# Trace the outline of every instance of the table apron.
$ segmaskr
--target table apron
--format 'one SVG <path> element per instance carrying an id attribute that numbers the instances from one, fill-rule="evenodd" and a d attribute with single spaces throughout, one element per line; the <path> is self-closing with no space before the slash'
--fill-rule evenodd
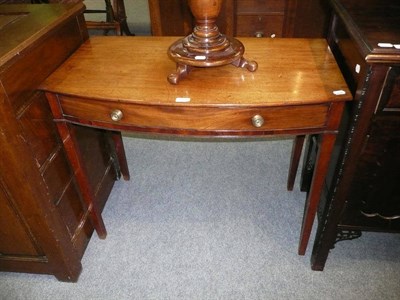
<path id="1" fill-rule="evenodd" d="M 219 136 L 224 137 L 287 135 L 298 135 L 328 132 L 335 133 L 337 128 L 329 126 L 332 103 L 305 105 L 277 106 L 266 107 L 242 106 L 196 106 L 174 105 L 156 105 L 103 101 L 88 99 L 79 99 L 58 94 L 57 100 L 60 114 L 55 116 L 55 121 L 63 121 L 81 125 L 112 130 L 193 136 Z M 256 127 L 253 122 L 254 117 L 261 117 L 262 121 L 261 127 Z M 118 120 L 113 120 L 111 116 L 115 111 L 120 114 Z"/>

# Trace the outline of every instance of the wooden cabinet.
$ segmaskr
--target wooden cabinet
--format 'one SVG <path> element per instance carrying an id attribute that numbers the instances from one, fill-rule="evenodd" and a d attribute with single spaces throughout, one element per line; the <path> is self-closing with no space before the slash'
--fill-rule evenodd
<path id="1" fill-rule="evenodd" d="M 329 12 L 326 1 L 312 0 L 305 0 L 301 1 L 291 0 L 225 0 L 222 7 L 217 23 L 221 32 L 229 36 L 285 37 L 323 37 L 326 33 L 329 17 Z M 163 35 L 182 36 L 191 33 L 194 25 L 194 20 L 186 0 L 148 0 L 149 4 L 152 33 L 154 35 Z"/>
<path id="2" fill-rule="evenodd" d="M 334 13 L 329 32 L 329 44 L 339 63 L 354 96 L 354 101 L 347 109 L 348 121 L 343 125 L 346 129 L 338 147 L 341 151 L 337 159 L 332 162 L 332 178 L 327 183 L 327 192 L 322 202 L 321 215 L 312 257 L 313 269 L 322 270 L 330 250 L 336 241 L 355 238 L 361 235 L 362 231 L 400 232 L 400 100 L 400 16 L 400 4 L 389 0 L 370 0 L 361 2 L 348 0 L 331 0 Z"/>
<path id="3" fill-rule="evenodd" d="M 9 271 L 54 274 L 59 280 L 74 281 L 78 278 L 81 268 L 80 260 L 94 229 L 88 218 L 88 209 L 82 201 L 56 128 L 44 93 L 37 90 L 38 85 L 77 49 L 88 37 L 83 17 L 84 6 L 80 4 L 62 5 L 11 5 L 0 6 L 0 145 L 1 152 L 0 169 L 0 271 Z M 104 131 L 75 127 L 86 165 L 90 175 L 90 182 L 96 192 L 96 198 L 99 206 L 103 207 L 114 183 L 115 174 L 110 153 L 104 145 L 108 145 L 108 139 Z"/>
<path id="4" fill-rule="evenodd" d="M 281 37 L 283 33 L 283 28 L 285 17 L 285 11 L 286 5 L 290 5 L 290 1 L 274 0 L 240 0 L 235 4 L 237 5 L 236 12 L 236 28 L 235 32 L 237 36 L 277 37 Z"/>

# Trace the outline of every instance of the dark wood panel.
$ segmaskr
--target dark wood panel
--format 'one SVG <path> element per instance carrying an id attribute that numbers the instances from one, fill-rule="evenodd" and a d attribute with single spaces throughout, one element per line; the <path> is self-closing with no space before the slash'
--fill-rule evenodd
<path id="1" fill-rule="evenodd" d="M 329 24 L 330 16 L 330 12 L 329 1 L 321 0 L 295 0 L 295 9 L 295 15 L 293 20 L 293 24 L 285 29 L 293 31 L 287 32 L 286 36 L 301 37 L 305 37 L 309 38 L 314 37 L 322 37 L 326 36 Z"/>
<path id="2" fill-rule="evenodd" d="M 56 130 L 47 101 L 43 92 L 35 92 L 34 94 L 27 104 L 27 108 L 23 111 L 19 119 L 24 132 L 24 137 L 31 148 L 37 162 L 39 168 L 49 159 L 50 155 L 56 151 L 60 147 L 60 143 L 57 131 Z"/>
<path id="3" fill-rule="evenodd" d="M 105 175 L 105 171 L 111 172 L 115 180 L 116 176 L 113 169 L 111 166 L 112 162 L 109 145 L 110 141 L 105 131 L 79 126 L 73 126 L 85 164 L 89 174 L 89 180 L 97 193 Z"/>
<path id="4" fill-rule="evenodd" d="M 283 13 L 285 9 L 286 1 L 278 0 L 238 0 L 237 3 L 237 13 L 240 14 L 256 14 L 272 12 L 281 12 Z"/>
<path id="5" fill-rule="evenodd" d="M 384 85 L 382 94 L 380 98 L 379 106 L 379 110 L 390 112 L 400 112 L 400 67 L 392 67 L 389 71 Z"/>
<path id="6" fill-rule="evenodd" d="M 238 37 L 243 36 L 270 37 L 282 37 L 283 33 L 284 15 L 242 15 L 237 17 L 237 29 L 236 34 Z"/>
<path id="7" fill-rule="evenodd" d="M 33 236 L 29 231 L 29 229 L 23 217 L 13 202 L 13 201 L 7 193 L 0 177 L 0 252 L 0 259 L 7 259 L 7 255 L 24 257 L 44 256 L 43 252 L 39 247 Z M 9 242 L 16 239 L 19 242 Z"/>
<path id="8" fill-rule="evenodd" d="M 58 203 L 57 204 L 57 209 L 64 222 L 67 227 L 70 234 L 72 240 L 77 233 L 77 231 L 81 230 L 80 227 L 83 222 L 87 221 L 90 223 L 88 220 L 84 220 L 86 209 L 85 204 L 81 201 L 80 196 L 77 191 L 77 187 L 73 178 L 71 180 L 67 186 Z"/>
<path id="9" fill-rule="evenodd" d="M 80 259 L 93 232 L 93 227 L 87 215 L 58 135 L 47 102 L 42 93 L 37 91 L 39 84 L 71 55 L 88 36 L 83 17 L 84 6 L 80 3 L 64 5 L 0 5 L 0 32 L 0 103 L 0 123 L 1 127 L 0 144 L 2 158 L 0 162 L 0 271 L 27 272 L 54 274 L 59 280 L 76 281 L 81 269 Z M 109 148 L 103 148 L 94 140 L 103 138 L 101 134 L 96 134 L 82 143 L 87 149 L 86 156 L 90 162 L 92 183 L 97 189 L 96 197 L 103 207 L 112 188 L 115 178 L 110 162 Z M 9 23 L 9 15 L 22 15 Z M 92 155 L 89 144 L 94 146 Z"/>
<path id="10" fill-rule="evenodd" d="M 391 117 L 385 116 L 375 117 L 361 154 L 359 161 L 357 162 L 356 169 L 351 189 L 348 196 L 349 204 L 348 206 L 350 211 L 359 210 L 365 216 L 371 218 L 382 218 L 386 220 L 392 220 L 400 224 L 400 186 L 399 182 L 400 174 L 400 115 Z M 349 223 L 346 217 L 344 222 Z M 350 208 L 355 206 L 355 210 Z"/>
<path id="11" fill-rule="evenodd" d="M 400 173 L 400 128 L 399 91 L 399 50 L 392 46 L 380 47 L 376 42 L 385 40 L 390 43 L 394 37 L 399 37 L 399 27 L 394 19 L 399 20 L 400 5 L 396 1 L 384 0 L 368 0 L 364 1 L 346 0 L 331 0 L 334 15 L 330 27 L 329 44 L 353 92 L 354 100 L 347 111 L 349 121 L 343 131 L 344 138 L 337 146 L 339 152 L 338 159 L 333 161 L 332 167 L 334 171 L 332 181 L 327 183 L 327 192 L 323 201 L 322 212 L 312 255 L 312 265 L 315 270 L 323 269 L 330 250 L 337 240 L 351 239 L 359 236 L 362 231 L 400 232 L 400 187 L 399 183 Z"/>
<path id="12" fill-rule="evenodd" d="M 68 161 L 64 155 L 64 151 L 61 145 L 56 152 L 50 157 L 45 169 L 41 172 L 48 190 L 50 199 L 54 204 L 58 203 L 71 179 L 73 175 L 70 169 Z M 79 198 L 76 200 L 79 201 Z"/>
<path id="13" fill-rule="evenodd" d="M 256 34 L 260 37 L 304 37 L 324 37 L 326 36 L 330 14 L 327 1 L 317 0 L 225 0 L 217 21 L 220 31 L 229 36 L 255 36 L 256 32 L 262 31 L 264 34 Z M 152 35 L 177 35 L 182 36 L 191 33 L 195 22 L 186 1 L 182 0 L 148 0 L 150 12 L 150 16 L 152 31 Z M 256 22 L 257 17 L 264 20 Z M 261 30 L 260 23 L 265 24 Z"/>
<path id="14" fill-rule="evenodd" d="M 152 34 L 158 36 L 184 36 L 191 33 L 195 24 L 194 18 L 186 1 L 180 0 L 148 0 L 150 12 Z M 225 0 L 222 6 L 217 22 L 220 32 L 221 32 L 229 36 L 234 36 L 234 16 L 235 8 L 233 0 Z"/>

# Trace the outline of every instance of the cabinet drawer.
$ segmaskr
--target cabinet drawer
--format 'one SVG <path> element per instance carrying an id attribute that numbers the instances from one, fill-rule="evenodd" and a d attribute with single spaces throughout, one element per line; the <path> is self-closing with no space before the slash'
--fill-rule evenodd
<path id="1" fill-rule="evenodd" d="M 1 78 L 6 92 L 9 98 L 12 102 L 13 108 L 17 112 L 33 94 L 40 83 L 47 77 L 74 51 L 79 47 L 82 42 L 80 30 L 76 19 L 73 19 L 60 29 L 55 31 L 38 45 L 33 49 L 28 49 L 24 52 L 20 53 L 20 57 L 18 61 L 12 65 L 10 69 L 5 71 Z"/>
<path id="2" fill-rule="evenodd" d="M 237 10 L 238 14 L 245 13 L 250 13 L 273 12 L 283 12 L 285 8 L 285 0 L 238 0 L 237 3 Z"/>
<path id="3" fill-rule="evenodd" d="M 128 126 L 137 127 L 144 131 L 162 130 L 167 131 L 178 131 L 182 130 L 199 131 L 207 131 L 233 132 L 237 131 L 246 132 L 254 132 L 258 131 L 265 132 L 299 130 L 306 128 L 324 128 L 329 106 L 325 105 L 317 105 L 282 107 L 265 107 L 257 108 L 247 107 L 243 108 L 231 107 L 209 107 L 142 105 L 140 104 L 112 103 L 104 101 L 82 100 L 66 97 L 59 97 L 65 119 L 91 124 L 98 122 L 103 126 Z M 253 116 L 261 115 L 265 122 L 259 127 L 253 126 Z M 110 115 L 116 110 L 120 111 L 122 115 L 121 120 L 113 121 Z"/>
<path id="4" fill-rule="evenodd" d="M 283 15 L 242 15 L 237 17 L 237 28 L 236 35 L 240 37 L 241 36 L 246 36 L 269 37 L 282 37 L 284 19 Z"/>

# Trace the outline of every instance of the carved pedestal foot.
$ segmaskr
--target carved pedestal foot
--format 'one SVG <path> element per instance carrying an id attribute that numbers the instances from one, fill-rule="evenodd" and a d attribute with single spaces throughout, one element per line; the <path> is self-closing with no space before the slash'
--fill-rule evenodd
<path id="1" fill-rule="evenodd" d="M 180 63 L 177 63 L 176 66 L 176 70 L 175 72 L 170 74 L 167 79 L 168 79 L 169 83 L 176 85 L 181 79 L 187 76 L 192 68 L 191 66 Z"/>
<path id="2" fill-rule="evenodd" d="M 180 63 L 176 63 L 176 71 L 168 75 L 167 79 L 170 84 L 174 84 L 174 85 L 178 84 L 180 80 L 186 77 L 193 68 L 192 66 Z M 253 72 L 257 70 L 258 66 L 257 62 L 253 61 L 249 61 L 242 57 L 230 63 L 236 67 L 245 68 L 249 71 Z"/>
<path id="3" fill-rule="evenodd" d="M 244 68 L 246 68 L 248 71 L 253 72 L 257 70 L 258 66 L 257 62 L 253 61 L 249 61 L 243 57 L 239 57 L 241 58 L 237 60 L 232 62 L 231 64 L 237 67 Z"/>

